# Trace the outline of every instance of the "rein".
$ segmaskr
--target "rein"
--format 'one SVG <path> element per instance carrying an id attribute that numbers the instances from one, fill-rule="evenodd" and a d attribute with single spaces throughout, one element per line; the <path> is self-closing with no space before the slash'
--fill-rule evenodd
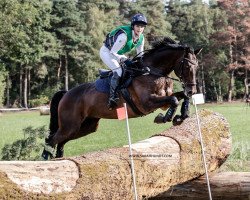
<path id="1" fill-rule="evenodd" d="M 134 61 L 139 58 L 139 60 L 140 64 L 144 67 L 142 69 L 130 68 L 136 71 L 139 71 L 145 73 L 142 75 L 149 75 L 149 74 L 160 77 L 165 77 L 170 79 L 176 81 L 183 83 L 182 81 L 176 78 L 171 77 L 167 75 L 165 75 L 163 71 L 159 69 L 152 66 L 144 66 L 143 61 L 143 57 L 139 55 L 146 53 L 145 52 L 151 51 L 149 50 L 145 50 L 141 52 L 136 55 L 132 60 Z M 170 71 L 171 73 L 174 69 L 174 68 L 173 66 Z"/>

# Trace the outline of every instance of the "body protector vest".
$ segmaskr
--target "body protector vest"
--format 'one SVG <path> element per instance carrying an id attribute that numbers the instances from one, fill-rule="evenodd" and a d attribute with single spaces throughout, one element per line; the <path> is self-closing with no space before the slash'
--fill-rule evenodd
<path id="1" fill-rule="evenodd" d="M 112 31 L 106 36 L 106 40 L 104 42 L 106 47 L 110 50 L 120 34 L 125 33 L 127 37 L 127 40 L 125 44 L 122 49 L 118 51 L 119 56 L 124 54 L 141 45 L 144 37 L 142 33 L 136 43 L 133 42 L 132 33 L 132 29 L 130 25 L 125 25 L 127 26 L 121 26 Z"/>

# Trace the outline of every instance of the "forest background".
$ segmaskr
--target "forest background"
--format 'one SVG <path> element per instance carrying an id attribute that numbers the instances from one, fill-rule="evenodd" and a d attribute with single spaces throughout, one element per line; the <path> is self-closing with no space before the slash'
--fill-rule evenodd
<path id="1" fill-rule="evenodd" d="M 132 16 L 137 13 L 143 13 L 148 18 L 148 25 L 145 30 L 146 44 L 146 49 L 150 48 L 151 44 L 167 36 L 196 48 L 203 47 L 203 51 L 199 56 L 199 67 L 197 77 L 198 91 L 205 94 L 206 101 L 230 101 L 247 98 L 249 94 L 250 44 L 250 9 L 248 0 L 226 0 L 210 1 L 206 3 L 201 0 L 138 0 L 134 1 L 122 0 L 0 0 L 0 107 L 32 107 L 47 104 L 54 93 L 61 89 L 69 89 L 84 82 L 94 81 L 97 77 L 99 68 L 105 68 L 99 57 L 99 50 L 107 34 L 117 26 L 124 24 L 129 24 Z"/>

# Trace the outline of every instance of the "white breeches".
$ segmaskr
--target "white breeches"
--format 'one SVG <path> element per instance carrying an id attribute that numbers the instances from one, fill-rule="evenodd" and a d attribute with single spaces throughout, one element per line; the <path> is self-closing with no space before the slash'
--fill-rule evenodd
<path id="1" fill-rule="evenodd" d="M 117 58 L 112 54 L 111 54 L 109 49 L 103 45 L 100 50 L 100 57 L 104 63 L 109 68 L 114 72 L 114 71 L 118 73 L 117 74 L 121 77 L 122 73 L 122 69 L 120 65 L 119 64 L 119 59 Z"/>

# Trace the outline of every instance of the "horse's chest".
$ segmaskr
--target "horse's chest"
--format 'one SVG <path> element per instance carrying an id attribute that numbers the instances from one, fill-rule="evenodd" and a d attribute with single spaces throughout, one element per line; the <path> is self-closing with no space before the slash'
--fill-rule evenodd
<path id="1" fill-rule="evenodd" d="M 169 79 L 163 78 L 161 78 L 154 81 L 154 89 L 153 89 L 155 94 L 158 96 L 167 96 L 171 95 L 173 91 L 171 85 L 171 81 L 167 80 Z"/>

